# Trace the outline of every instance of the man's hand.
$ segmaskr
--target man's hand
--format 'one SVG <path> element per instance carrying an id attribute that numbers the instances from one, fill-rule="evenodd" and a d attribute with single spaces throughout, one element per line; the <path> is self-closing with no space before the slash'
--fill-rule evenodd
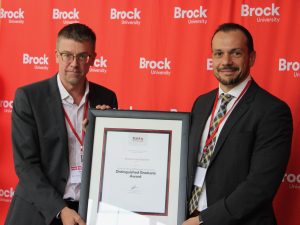
<path id="1" fill-rule="evenodd" d="M 64 207 L 62 210 L 60 215 L 61 219 L 63 225 L 86 225 L 85 222 L 84 222 L 76 211 L 67 207 Z"/>
<path id="2" fill-rule="evenodd" d="M 82 127 L 84 134 L 86 132 L 86 128 L 88 124 L 88 120 L 86 117 L 82 122 Z"/>
<path id="3" fill-rule="evenodd" d="M 110 109 L 112 108 L 108 105 L 98 105 L 94 108 L 101 110 L 105 110 Z M 88 124 L 88 120 L 86 117 L 82 122 L 82 128 L 84 132 L 86 132 L 86 128 Z"/>
<path id="4" fill-rule="evenodd" d="M 110 109 L 112 108 L 108 105 L 97 105 L 96 108 L 97 109 L 103 110 Z"/>
<path id="5" fill-rule="evenodd" d="M 182 225 L 199 225 L 200 221 L 199 222 L 199 218 L 197 215 L 196 217 L 192 217 L 185 221 L 184 221 Z"/>

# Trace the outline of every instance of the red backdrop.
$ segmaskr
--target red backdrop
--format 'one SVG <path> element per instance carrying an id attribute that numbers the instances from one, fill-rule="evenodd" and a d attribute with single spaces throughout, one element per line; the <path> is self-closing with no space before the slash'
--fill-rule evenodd
<path id="1" fill-rule="evenodd" d="M 59 29 L 68 23 L 81 22 L 90 26 L 97 33 L 97 59 L 87 78 L 112 89 L 117 93 L 120 109 L 133 109 L 190 111 L 193 102 L 197 96 L 216 87 L 217 83 L 211 71 L 210 38 L 217 25 L 226 22 L 237 22 L 247 27 L 253 35 L 258 58 L 251 72 L 254 78 L 260 85 L 288 103 L 292 110 L 294 122 L 294 136 L 291 157 L 287 171 L 274 203 L 279 225 L 295 225 L 299 223 L 300 193 L 300 165 L 296 163 L 299 156 L 300 111 L 300 56 L 299 28 L 300 24 L 300 1 L 288 0 L 234 0 L 230 1 L 210 0 L 143 0 L 79 0 L 75 1 L 63 0 L 20 0 L 16 1 L 0 0 L 0 144 L 1 148 L 0 167 L 0 224 L 4 223 L 5 216 L 17 181 L 13 165 L 11 139 L 11 111 L 15 89 L 20 86 L 50 77 L 56 72 L 55 55 L 54 55 L 56 35 Z"/>

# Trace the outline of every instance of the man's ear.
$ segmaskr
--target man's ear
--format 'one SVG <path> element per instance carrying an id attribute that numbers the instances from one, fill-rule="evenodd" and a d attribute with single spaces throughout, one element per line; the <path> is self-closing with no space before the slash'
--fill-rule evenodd
<path id="1" fill-rule="evenodd" d="M 254 64 L 256 59 L 256 53 L 257 52 L 253 51 L 250 53 L 250 57 L 249 62 L 251 68 Z"/>
<path id="2" fill-rule="evenodd" d="M 59 58 L 57 57 L 61 57 L 60 56 L 56 48 L 55 53 L 55 58 L 57 65 L 59 62 Z"/>
<path id="3" fill-rule="evenodd" d="M 94 65 L 94 62 L 96 58 L 97 54 L 95 51 L 91 56 L 90 63 L 91 66 Z"/>

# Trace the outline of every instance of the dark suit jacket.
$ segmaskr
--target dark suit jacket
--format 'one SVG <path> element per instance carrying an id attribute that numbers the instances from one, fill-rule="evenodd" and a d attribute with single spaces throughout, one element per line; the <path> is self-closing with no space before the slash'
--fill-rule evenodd
<path id="1" fill-rule="evenodd" d="M 206 184 L 208 208 L 200 212 L 205 225 L 231 225 L 235 224 L 240 225 L 274 225 L 276 222 L 272 206 L 272 201 L 277 190 L 282 180 L 288 161 L 290 153 L 292 134 L 292 117 L 289 107 L 283 102 L 270 94 L 261 88 L 253 81 L 249 88 L 234 109 L 228 118 L 219 136 L 206 176 Z M 192 111 L 192 121 L 190 134 L 188 160 L 188 182 L 187 186 L 188 194 L 188 199 L 190 199 L 197 165 L 197 157 L 199 150 L 200 140 L 207 120 L 212 110 L 214 100 L 218 90 L 217 89 L 199 97 L 195 102 Z"/>
<path id="2" fill-rule="evenodd" d="M 57 77 L 53 76 L 52 78 L 17 89 L 13 105 L 12 120 L 12 134 L 14 161 L 16 172 L 19 179 L 9 211 L 5 223 L 7 225 L 39 225 L 50 224 L 56 215 L 65 205 L 62 197 L 64 192 L 69 173 L 68 156 L 68 141 L 65 120 L 59 91 L 57 83 Z M 106 88 L 89 81 L 89 102 L 91 107 L 101 104 L 109 105 L 113 108 L 117 108 L 117 99 L 114 92 Z"/>

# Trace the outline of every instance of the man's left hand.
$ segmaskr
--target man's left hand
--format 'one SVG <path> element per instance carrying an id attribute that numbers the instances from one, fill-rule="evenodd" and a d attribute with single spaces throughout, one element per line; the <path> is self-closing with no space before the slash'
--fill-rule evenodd
<path id="1" fill-rule="evenodd" d="M 101 110 L 105 110 L 110 109 L 112 108 L 108 105 L 98 105 L 94 108 Z M 88 124 L 88 120 L 86 117 L 82 122 L 82 127 L 84 132 L 86 132 L 86 128 Z"/>
<path id="2" fill-rule="evenodd" d="M 184 221 L 182 225 L 199 225 L 200 221 L 199 222 L 199 217 L 197 216 L 193 217 L 192 217 L 185 221 Z"/>

